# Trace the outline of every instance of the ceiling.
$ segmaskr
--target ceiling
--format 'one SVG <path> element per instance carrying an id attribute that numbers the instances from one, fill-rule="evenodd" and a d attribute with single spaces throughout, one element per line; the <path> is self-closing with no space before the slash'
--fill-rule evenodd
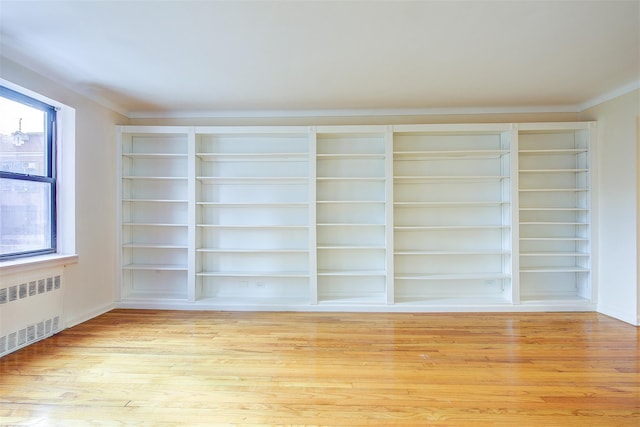
<path id="1" fill-rule="evenodd" d="M 505 109 L 576 110 L 602 97 L 638 87 L 640 79 L 640 1 L 176 1 L 22 1 L 0 0 L 0 54 L 15 62 L 32 69 L 132 117 L 155 116 L 171 113 L 196 114 L 224 114 L 229 112 L 378 111 Z"/>

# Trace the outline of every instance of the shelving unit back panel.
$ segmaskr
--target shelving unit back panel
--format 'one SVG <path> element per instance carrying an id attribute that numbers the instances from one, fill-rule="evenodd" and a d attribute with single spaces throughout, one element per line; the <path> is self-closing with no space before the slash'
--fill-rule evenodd
<path id="1" fill-rule="evenodd" d="M 444 274 L 472 274 L 493 273 L 502 271 L 503 256 L 494 254 L 476 255 L 399 255 L 395 254 L 394 261 L 396 274 L 421 274 L 425 275 Z"/>
<path id="2" fill-rule="evenodd" d="M 317 246 L 345 245 L 343 246 L 356 245 L 382 247 L 385 245 L 385 239 L 384 226 L 380 225 L 357 225 L 347 224 L 341 225 L 317 225 Z"/>
<path id="3" fill-rule="evenodd" d="M 542 272 L 538 273 L 533 273 L 523 274 L 520 280 L 520 293 L 523 301 L 534 299 L 551 299 L 563 297 L 579 297 L 589 299 L 585 294 L 581 284 L 586 283 L 589 273 L 575 272 Z"/>
<path id="4" fill-rule="evenodd" d="M 498 228 L 479 229 L 475 228 L 469 229 L 440 229 L 418 230 L 408 230 L 404 232 L 397 230 L 394 237 L 396 252 L 413 250 L 434 251 L 497 250 L 502 247 L 503 231 Z"/>
<path id="5" fill-rule="evenodd" d="M 376 177 L 385 178 L 385 162 L 384 158 L 376 159 L 347 158 L 337 158 L 327 159 L 317 158 L 316 173 L 318 177 Z"/>
<path id="6" fill-rule="evenodd" d="M 381 203 L 342 204 L 337 203 L 333 204 L 318 204 L 316 210 L 317 223 L 348 224 L 385 224 L 385 205 Z"/>
<path id="7" fill-rule="evenodd" d="M 308 224 L 308 207 L 283 207 L 254 205 L 256 206 L 241 206 L 225 207 L 221 208 L 201 207 L 201 213 L 200 224 L 263 226 L 299 226 Z"/>
<path id="8" fill-rule="evenodd" d="M 122 250 L 125 252 L 124 259 L 129 261 L 130 264 L 137 265 L 155 265 L 159 266 L 168 265 L 183 266 L 186 270 L 187 264 L 187 249 L 151 248 L 126 248 Z"/>
<path id="9" fill-rule="evenodd" d="M 383 302 L 386 289 L 385 277 L 381 276 L 375 277 L 368 276 L 364 277 L 350 276 L 346 282 L 343 277 L 329 276 L 322 276 L 318 278 L 318 296 L 321 301 L 329 301 L 333 299 L 340 299 L 350 297 L 363 297 L 378 298 Z"/>
<path id="10" fill-rule="evenodd" d="M 523 224 L 520 225 L 520 238 L 551 237 L 564 238 L 577 237 L 587 237 L 588 235 L 587 225 L 577 225 L 569 223 L 546 223 Z"/>
<path id="11" fill-rule="evenodd" d="M 184 134 L 157 134 L 153 133 L 147 134 L 131 134 L 123 133 L 123 144 L 122 151 L 124 155 L 131 154 L 174 154 L 179 155 L 187 153 L 188 135 Z"/>
<path id="12" fill-rule="evenodd" d="M 140 244 L 173 245 L 178 245 L 187 246 L 188 244 L 187 233 L 183 230 L 187 227 L 160 227 L 137 225 L 134 227 L 125 226 L 123 232 L 123 244 L 129 244 L 136 243 Z"/>
<path id="13" fill-rule="evenodd" d="M 554 151 L 565 150 L 588 150 L 588 140 L 589 134 L 587 130 L 580 130 L 568 129 L 566 130 L 542 131 L 520 131 L 518 138 L 519 150 L 523 151 L 534 150 L 551 150 L 551 155 Z"/>
<path id="14" fill-rule="evenodd" d="M 308 161 L 281 161 L 273 160 L 271 161 L 200 161 L 199 176 L 216 177 L 247 177 L 251 178 L 258 177 L 282 177 L 286 178 L 301 177 L 306 178 L 308 175 Z"/>
<path id="15" fill-rule="evenodd" d="M 436 157 L 428 160 L 423 159 L 407 161 L 395 161 L 394 166 L 396 170 L 396 175 L 406 176 L 443 177 L 452 176 L 456 177 L 461 176 L 502 176 L 501 158 L 492 158 L 472 159 L 464 157 L 453 159 L 441 159 Z"/>
<path id="16" fill-rule="evenodd" d="M 378 154 L 385 153 L 385 143 L 384 134 L 356 134 L 346 133 L 342 134 L 338 133 L 318 133 L 316 145 L 317 147 L 317 154 L 327 154 L 331 155 L 336 154 Z"/>
<path id="17" fill-rule="evenodd" d="M 281 277 L 277 278 L 261 277 L 201 277 L 199 281 L 201 289 L 201 299 L 235 299 L 235 303 L 243 303 L 278 302 L 293 300 L 298 304 L 304 304 L 309 302 L 309 290 L 308 279 L 304 278 L 293 278 Z"/>
<path id="18" fill-rule="evenodd" d="M 402 151 L 425 152 L 486 150 L 501 150 L 503 146 L 500 133 L 477 133 L 459 134 L 455 132 L 431 132 L 429 133 L 398 133 L 394 135 L 394 152 Z"/>
<path id="19" fill-rule="evenodd" d="M 167 298 L 174 299 L 187 299 L 187 271 L 181 271 L 138 270 L 130 270 L 123 273 L 128 278 L 124 281 L 129 285 L 124 287 L 123 292 L 125 297 L 132 298 L 136 298 L 163 299 Z"/>
<path id="20" fill-rule="evenodd" d="M 292 153 L 308 153 L 308 135 L 292 133 L 291 134 L 247 133 L 248 134 L 239 133 L 237 134 L 198 134 L 196 138 L 196 151 L 200 153 L 243 154 L 255 154 Z"/>
<path id="21" fill-rule="evenodd" d="M 165 180 L 146 180 L 142 179 L 130 180 L 125 179 L 122 186 L 123 196 L 126 199 L 157 200 L 186 200 L 188 192 L 188 184 L 187 179 Z"/>
<path id="22" fill-rule="evenodd" d="M 502 208 L 498 206 L 440 207 L 400 207 L 396 206 L 394 213 L 395 226 L 440 226 L 444 227 L 449 226 L 471 226 L 475 225 L 490 226 L 501 226 L 501 220 Z"/>
<path id="23" fill-rule="evenodd" d="M 396 181 L 394 185 L 394 194 L 395 202 L 502 202 L 502 188 L 499 181 L 471 181 L 461 182 L 435 182 L 426 184 L 422 183 L 399 183 Z M 399 173 L 396 167 L 395 173 Z"/>
<path id="24" fill-rule="evenodd" d="M 308 202 L 308 188 L 307 184 L 271 184 L 267 185 L 258 183 L 254 184 L 220 184 L 200 183 L 199 188 L 198 201 L 207 202 L 234 203 L 252 203 L 258 205 L 262 203 L 267 203 Z"/>
<path id="25" fill-rule="evenodd" d="M 183 158 L 169 158 L 165 157 L 159 158 L 139 158 L 123 157 L 122 167 L 122 176 L 153 177 L 155 176 L 185 178 L 188 174 L 188 162 L 186 156 Z"/>
<path id="26" fill-rule="evenodd" d="M 560 192 L 550 191 L 552 192 L 520 192 L 519 199 L 520 208 L 536 208 L 542 210 L 547 209 L 550 211 L 557 208 L 574 209 L 582 208 L 589 209 L 587 194 L 583 192 L 574 191 Z"/>
<path id="27" fill-rule="evenodd" d="M 376 201 L 385 202 L 385 188 L 383 180 L 379 182 L 371 181 L 318 181 L 316 190 L 318 201 L 343 201 L 347 202 L 370 201 Z"/>
<path id="28" fill-rule="evenodd" d="M 467 299 L 489 297 L 502 299 L 507 302 L 504 295 L 504 287 L 503 280 L 490 278 L 482 278 L 480 279 L 430 280 L 396 280 L 395 286 L 396 292 L 396 300 L 400 301 L 409 302 L 424 299 L 428 300 L 447 299 L 454 300 L 458 298 Z"/>
<path id="29" fill-rule="evenodd" d="M 559 172 L 549 172 L 542 174 L 521 174 L 519 178 L 520 182 L 520 189 L 555 189 L 559 190 L 564 189 L 568 191 L 571 190 L 586 190 L 587 181 L 585 172 L 557 171 Z"/>
<path id="30" fill-rule="evenodd" d="M 345 272 L 354 271 L 384 271 L 385 259 L 385 252 L 384 248 L 378 249 L 319 249 L 318 250 L 317 256 L 319 269 L 333 271 L 341 271 Z"/>
<path id="31" fill-rule="evenodd" d="M 188 224 L 188 207 L 186 202 L 182 203 L 177 203 L 160 207 L 156 202 L 125 202 L 122 208 L 122 219 L 124 223 L 181 224 Z"/>
<path id="32" fill-rule="evenodd" d="M 308 249 L 308 230 L 304 229 L 288 229 L 284 230 L 263 228 L 263 229 L 236 228 L 234 229 L 218 229 L 202 228 L 198 231 L 202 248 L 232 249 L 254 249 L 258 250 L 267 249 Z"/>
<path id="33" fill-rule="evenodd" d="M 285 253 L 221 252 L 213 253 L 201 252 L 197 255 L 201 258 L 202 266 L 202 271 L 226 273 L 224 272 L 251 273 L 259 273 L 267 276 L 271 273 L 288 272 L 294 272 L 308 274 L 308 253 Z"/>

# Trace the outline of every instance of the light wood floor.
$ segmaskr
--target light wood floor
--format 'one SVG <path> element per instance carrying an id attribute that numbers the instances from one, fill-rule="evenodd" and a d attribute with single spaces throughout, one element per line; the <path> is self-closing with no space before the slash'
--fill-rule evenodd
<path id="1" fill-rule="evenodd" d="M 142 311 L 116 310 L 0 359 L 0 424 L 40 426 L 132 425 L 157 426 L 271 425 L 374 425 L 393 426 L 428 425 L 571 426 L 640 426 L 640 329 L 596 313 L 474 314 L 281 313 Z"/>

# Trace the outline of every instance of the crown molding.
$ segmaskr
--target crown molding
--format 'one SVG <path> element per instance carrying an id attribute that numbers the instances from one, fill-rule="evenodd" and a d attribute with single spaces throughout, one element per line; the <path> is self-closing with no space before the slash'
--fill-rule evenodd
<path id="1" fill-rule="evenodd" d="M 411 116 L 461 115 L 506 114 L 549 113 L 575 113 L 579 112 L 577 105 L 556 105 L 550 106 L 502 107 L 479 107 L 433 108 L 361 109 L 328 109 L 306 110 L 202 110 L 180 111 L 134 111 L 127 114 L 130 119 L 185 119 L 208 118 L 297 118 L 320 117 L 356 117 Z"/>
<path id="2" fill-rule="evenodd" d="M 583 103 L 578 105 L 578 112 L 582 112 L 588 109 L 616 98 L 625 95 L 634 91 L 640 89 L 640 79 L 628 84 L 594 98 Z"/>

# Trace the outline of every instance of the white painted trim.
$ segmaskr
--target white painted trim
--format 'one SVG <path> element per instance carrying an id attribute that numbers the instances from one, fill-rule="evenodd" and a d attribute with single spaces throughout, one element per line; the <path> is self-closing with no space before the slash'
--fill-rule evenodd
<path id="1" fill-rule="evenodd" d="M 143 301 L 138 300 L 117 303 L 115 309 L 139 309 L 201 311 L 255 311 L 259 312 L 280 311 L 303 312 L 371 312 L 392 313 L 396 312 L 403 313 L 470 313 L 474 312 L 491 313 L 553 312 L 595 312 L 595 304 L 584 302 L 532 303 L 517 305 L 508 303 L 500 304 L 460 304 L 456 303 L 444 304 L 420 305 L 404 303 L 390 304 L 345 304 L 324 302 L 320 304 L 299 305 L 277 304 L 257 304 L 245 303 L 231 304 L 207 302 L 192 303 L 176 301 Z"/>
<path id="2" fill-rule="evenodd" d="M 577 105 L 559 105 L 555 106 L 495 107 L 430 108 L 350 109 L 287 110 L 204 110 L 198 111 L 194 110 L 188 111 L 131 111 L 126 116 L 131 119 L 168 119 L 223 118 L 292 118 L 315 117 L 360 117 L 373 116 L 377 117 L 400 116 L 464 115 L 501 114 L 556 113 L 576 113 L 580 111 Z"/>
<path id="3" fill-rule="evenodd" d="M 602 314 L 606 315 L 625 322 L 635 326 L 640 326 L 640 317 L 636 316 L 636 314 L 625 310 L 620 307 L 608 305 L 598 304 L 597 311 Z"/>
<path id="4" fill-rule="evenodd" d="M 0 262 L 0 278 L 9 274 L 24 273 L 28 271 L 53 268 L 58 267 L 64 267 L 70 264 L 74 264 L 78 262 L 78 256 L 74 254 L 65 255 L 61 254 L 50 254 L 52 255 L 47 255 L 19 258 Z"/>
<path id="5" fill-rule="evenodd" d="M 585 102 L 577 106 L 578 112 L 582 112 L 586 110 L 595 106 L 632 92 L 635 90 L 640 89 L 640 80 L 636 80 L 636 81 L 601 95 Z"/>
<path id="6" fill-rule="evenodd" d="M 72 319 L 65 319 L 65 323 L 64 328 L 70 328 L 77 325 L 85 322 L 108 312 L 115 308 L 115 303 L 110 303 L 94 309 L 81 315 L 82 316 L 77 316 Z"/>

